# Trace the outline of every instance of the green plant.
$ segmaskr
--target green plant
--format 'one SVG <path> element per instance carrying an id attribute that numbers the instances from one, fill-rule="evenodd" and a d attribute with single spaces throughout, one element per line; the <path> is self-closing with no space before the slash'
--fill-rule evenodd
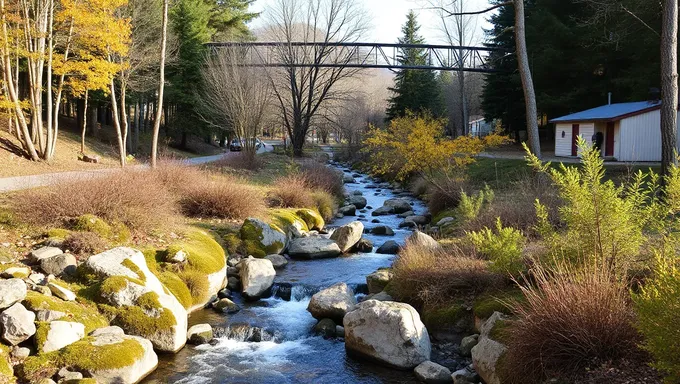
<path id="1" fill-rule="evenodd" d="M 654 276 L 641 288 L 639 293 L 633 293 L 633 299 L 637 313 L 637 328 L 644 337 L 643 347 L 655 358 L 654 367 L 665 374 L 667 384 L 680 382 L 680 344 L 676 341 L 680 340 L 680 328 L 678 324 L 678 313 L 680 313 L 680 271 L 674 261 L 659 257 L 657 263 Z"/>
<path id="2" fill-rule="evenodd" d="M 465 192 L 461 190 L 459 203 L 455 210 L 457 219 L 464 221 L 468 221 L 473 219 L 478 216 L 484 206 L 490 204 L 494 199 L 495 195 L 492 189 L 487 185 L 485 185 L 484 189 L 480 190 L 476 195 L 469 195 Z"/>
<path id="3" fill-rule="evenodd" d="M 492 262 L 490 269 L 499 273 L 508 273 L 513 276 L 517 277 L 525 271 L 525 265 L 522 257 L 524 245 L 526 240 L 522 232 L 511 227 L 503 227 L 500 218 L 497 218 L 495 232 L 487 227 L 478 232 L 470 232 L 466 235 L 474 245 L 479 253 L 488 258 Z"/>

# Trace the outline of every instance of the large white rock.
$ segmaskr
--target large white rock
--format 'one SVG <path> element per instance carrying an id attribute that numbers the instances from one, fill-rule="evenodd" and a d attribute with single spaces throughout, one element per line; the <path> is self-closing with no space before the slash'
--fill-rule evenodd
<path id="1" fill-rule="evenodd" d="M 85 326 L 82 324 L 77 322 L 57 321 L 53 321 L 48 324 L 49 329 L 46 337 L 42 344 L 37 346 L 38 349 L 45 353 L 58 350 L 79 340 L 85 336 Z"/>
<path id="2" fill-rule="evenodd" d="M 0 310 L 7 308 L 18 302 L 22 301 L 26 297 L 27 293 L 27 288 L 26 283 L 22 280 L 17 278 L 13 278 L 8 280 L 0 280 Z"/>
<path id="3" fill-rule="evenodd" d="M 331 319 L 337 323 L 341 323 L 346 313 L 354 309 L 356 302 L 353 290 L 344 283 L 338 283 L 328 288 L 324 289 L 313 295 L 308 305 L 307 310 L 311 313 L 313 317 L 319 320 L 326 318 Z"/>
<path id="4" fill-rule="evenodd" d="M 34 322 L 36 317 L 34 313 L 28 310 L 20 303 L 16 303 L 3 311 L 0 315 L 0 336 L 5 342 L 11 345 L 16 345 L 28 339 L 35 334 L 36 330 Z"/>
<path id="5" fill-rule="evenodd" d="M 255 246 L 261 249 L 265 254 L 281 254 L 285 248 L 287 239 L 286 233 L 281 229 L 273 226 L 261 220 L 253 218 L 248 218 L 241 227 L 240 234 L 242 240 L 251 242 Z"/>
<path id="6" fill-rule="evenodd" d="M 276 274 L 272 262 L 266 259 L 259 259 L 249 258 L 241 261 L 239 274 L 241 279 L 242 293 L 247 299 L 256 299 L 260 297 L 270 289 L 274 281 Z"/>
<path id="7" fill-rule="evenodd" d="M 182 348 L 186 343 L 187 323 L 187 311 L 148 268 L 144 255 L 139 251 L 125 247 L 118 247 L 91 257 L 84 263 L 86 268 L 103 278 L 114 276 L 125 276 L 135 279 L 140 279 L 137 271 L 144 275 L 144 287 L 158 295 L 158 300 L 162 308 L 171 312 L 177 323 L 167 329 L 158 329 L 155 333 L 147 335 L 140 335 L 150 340 L 158 351 L 175 352 Z M 129 261 L 135 265 L 136 272 L 125 266 Z M 126 332 L 133 332 L 132 328 Z"/>
<path id="8" fill-rule="evenodd" d="M 309 236 L 311 237 L 300 238 L 291 240 L 288 249 L 289 256 L 296 258 L 309 259 L 313 259 L 337 257 L 341 254 L 341 249 L 335 241 L 315 236 Z"/>
<path id="9" fill-rule="evenodd" d="M 94 340 L 90 342 L 92 346 L 103 349 L 123 342 L 126 340 L 132 340 L 138 343 L 143 351 L 142 355 L 136 358 L 133 364 L 124 367 L 105 369 L 107 368 L 87 370 L 88 375 L 95 379 L 100 384 L 132 384 L 140 382 L 142 379 L 155 370 L 158 364 L 158 358 L 153 349 L 153 344 L 148 340 L 141 337 L 125 335 L 121 329 L 117 327 L 107 327 L 92 333 Z"/>
<path id="10" fill-rule="evenodd" d="M 372 359 L 385 364 L 401 369 L 412 369 L 421 363 L 430 359 L 431 347 L 429 335 L 416 310 L 408 304 L 395 302 L 384 302 L 373 300 L 368 300 L 357 305 L 356 309 L 346 314 L 343 321 L 345 332 L 345 345 L 348 352 Z"/>
<path id="11" fill-rule="evenodd" d="M 503 344 L 490 338 L 491 332 L 498 322 L 504 319 L 503 313 L 495 312 L 481 325 L 481 334 L 478 343 L 471 350 L 472 359 L 475 370 L 482 379 L 488 384 L 502 384 L 496 370 L 498 362 L 502 355 L 507 351 L 507 347 Z"/>
<path id="12" fill-rule="evenodd" d="M 208 343 L 213 337 L 213 330 L 211 324 L 196 324 L 189 328 L 187 335 L 188 335 L 188 341 L 193 344 L 198 345 Z"/>
<path id="13" fill-rule="evenodd" d="M 61 254 L 47 258 L 43 258 L 40 262 L 41 269 L 47 274 L 51 274 L 56 276 L 60 276 L 66 274 L 71 275 L 75 274 L 77 266 L 77 261 L 75 257 L 71 254 Z"/>
<path id="14" fill-rule="evenodd" d="M 62 254 L 64 252 L 59 248 L 55 247 L 51 247 L 42 247 L 38 249 L 32 251 L 29 255 L 29 261 L 32 263 L 40 263 L 42 259 L 51 257 Z"/>
<path id="15" fill-rule="evenodd" d="M 364 229 L 364 225 L 359 221 L 354 221 L 336 229 L 331 235 L 330 239 L 335 241 L 343 253 L 349 250 L 358 243 L 362 236 Z"/>
<path id="16" fill-rule="evenodd" d="M 428 235 L 420 231 L 416 231 L 410 235 L 407 239 L 407 245 L 420 247 L 432 249 L 440 249 L 441 247 L 435 239 Z"/>

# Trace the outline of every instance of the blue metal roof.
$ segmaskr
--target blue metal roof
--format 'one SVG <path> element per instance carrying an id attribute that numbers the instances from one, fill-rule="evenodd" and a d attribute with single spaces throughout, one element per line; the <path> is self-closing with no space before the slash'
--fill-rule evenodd
<path id="1" fill-rule="evenodd" d="M 575 113 L 550 120 L 552 123 L 603 120 L 608 121 L 612 121 L 620 120 L 621 118 L 646 112 L 660 107 L 661 103 L 660 101 L 655 102 L 647 101 L 637 102 L 621 103 L 606 105 Z"/>

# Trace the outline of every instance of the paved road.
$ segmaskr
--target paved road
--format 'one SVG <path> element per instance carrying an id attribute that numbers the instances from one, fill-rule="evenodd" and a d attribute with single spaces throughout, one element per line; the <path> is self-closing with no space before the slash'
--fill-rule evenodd
<path id="1" fill-rule="evenodd" d="M 53 185 L 66 181 L 72 181 L 97 177 L 120 171 L 120 168 L 103 168 L 105 169 L 73 171 L 14 177 L 0 178 L 0 193 L 9 192 L 39 187 Z M 180 162 L 189 165 L 199 165 L 219 160 L 225 157 L 232 156 L 237 152 L 225 152 L 224 154 L 186 159 Z M 280 143 L 273 141 L 265 141 L 265 147 L 260 149 L 258 153 L 270 152 L 273 151 L 273 145 Z M 141 169 L 148 168 L 149 164 L 141 164 L 127 167 L 126 169 Z"/>

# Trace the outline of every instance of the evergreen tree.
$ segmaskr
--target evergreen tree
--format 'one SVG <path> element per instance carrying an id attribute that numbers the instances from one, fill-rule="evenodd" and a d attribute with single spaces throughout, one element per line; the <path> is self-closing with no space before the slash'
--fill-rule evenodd
<path id="1" fill-rule="evenodd" d="M 249 6 L 256 0 L 204 0 L 206 4 L 210 7 L 210 17 L 208 25 L 213 29 L 213 34 L 211 37 L 212 42 L 246 38 L 250 37 L 250 32 L 247 27 L 247 23 L 257 17 L 257 13 L 248 12 Z"/>
<path id="2" fill-rule="evenodd" d="M 387 113 L 388 120 L 405 115 L 407 111 L 418 113 L 429 111 L 435 115 L 440 115 L 443 109 L 439 87 L 435 72 L 430 70 L 401 69 L 395 77 L 395 86 L 389 90 L 395 94 L 390 98 Z M 403 36 L 399 40 L 399 44 L 409 44 L 416 45 L 425 43 L 423 38 L 417 34 L 420 28 L 417 22 L 415 14 L 412 10 L 407 16 L 407 21 L 402 30 Z M 426 50 L 419 48 L 402 48 L 398 57 L 399 63 L 403 65 L 422 66 L 429 64 L 426 55 Z"/>

